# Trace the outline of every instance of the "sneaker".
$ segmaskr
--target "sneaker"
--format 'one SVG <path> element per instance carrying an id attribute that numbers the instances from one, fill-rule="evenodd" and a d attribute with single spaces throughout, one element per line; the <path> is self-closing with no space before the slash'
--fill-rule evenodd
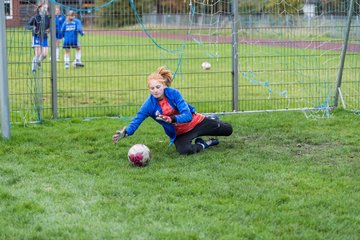
<path id="1" fill-rule="evenodd" d="M 32 64 L 32 72 L 36 72 L 38 66 L 37 61 L 33 59 Z"/>
<path id="2" fill-rule="evenodd" d="M 65 68 L 66 70 L 69 69 L 69 63 L 65 63 Z"/>
<path id="3" fill-rule="evenodd" d="M 84 64 L 80 62 L 76 62 L 74 66 L 75 67 L 84 67 Z"/>
<path id="4" fill-rule="evenodd" d="M 75 60 L 74 60 L 72 64 L 74 68 L 80 67 L 84 67 L 84 65 L 81 61 Z"/>
<path id="5" fill-rule="evenodd" d="M 208 148 L 212 146 L 218 145 L 219 144 L 219 140 L 218 139 L 214 139 L 212 138 L 208 140 L 205 141 L 201 138 L 197 138 L 196 140 L 195 138 L 195 143 L 201 145 L 203 148 L 204 149 Z"/>

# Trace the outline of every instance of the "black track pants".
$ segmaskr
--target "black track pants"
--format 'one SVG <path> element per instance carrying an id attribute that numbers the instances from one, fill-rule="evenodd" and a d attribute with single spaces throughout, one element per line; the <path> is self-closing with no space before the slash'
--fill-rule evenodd
<path id="1" fill-rule="evenodd" d="M 200 151 L 204 148 L 201 145 L 192 143 L 192 140 L 198 137 L 203 136 L 230 136 L 233 130 L 231 125 L 227 123 L 221 122 L 221 121 L 208 118 L 205 118 L 202 122 L 198 124 L 195 128 L 188 132 L 177 136 L 174 142 L 177 151 L 181 154 L 192 154 Z"/>

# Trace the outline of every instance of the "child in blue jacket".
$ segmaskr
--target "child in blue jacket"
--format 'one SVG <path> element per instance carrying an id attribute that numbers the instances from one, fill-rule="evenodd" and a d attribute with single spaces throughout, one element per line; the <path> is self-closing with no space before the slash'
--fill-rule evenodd
<path id="1" fill-rule="evenodd" d="M 55 9 L 55 13 L 56 19 L 55 17 L 56 35 L 56 60 L 59 61 L 60 59 L 60 42 L 62 41 L 63 37 L 61 30 L 62 27 L 66 19 L 66 18 L 61 12 L 60 6 L 56 5 Z"/>
<path id="2" fill-rule="evenodd" d="M 201 114 L 195 112 L 195 108 L 186 102 L 178 90 L 170 87 L 173 79 L 171 72 L 164 67 L 160 67 L 152 74 L 148 77 L 147 82 L 150 92 L 150 96 L 145 101 L 135 117 L 128 126 L 121 130 L 117 130 L 113 138 L 114 143 L 127 136 L 134 134 L 137 129 L 144 120 L 149 116 L 163 126 L 165 133 L 169 136 L 171 145 L 173 142 L 177 150 L 180 154 L 191 154 L 196 153 L 211 146 L 219 144 L 218 139 L 211 138 L 205 141 L 199 136 L 230 136 L 233 130 L 230 124 L 222 122 L 218 119 L 208 118 Z"/>
<path id="3" fill-rule="evenodd" d="M 70 49 L 75 48 L 76 50 L 76 59 L 74 63 L 74 67 L 84 67 L 84 65 L 81 61 L 81 48 L 80 43 L 78 39 L 78 34 L 82 35 L 83 37 L 84 33 L 82 30 L 82 26 L 81 21 L 75 18 L 75 14 L 76 15 L 74 11 L 70 10 L 67 14 L 67 16 L 66 20 L 62 26 L 61 31 L 62 34 L 64 38 L 63 47 L 65 50 L 64 59 L 65 65 L 65 69 L 68 69 L 70 64 Z"/>

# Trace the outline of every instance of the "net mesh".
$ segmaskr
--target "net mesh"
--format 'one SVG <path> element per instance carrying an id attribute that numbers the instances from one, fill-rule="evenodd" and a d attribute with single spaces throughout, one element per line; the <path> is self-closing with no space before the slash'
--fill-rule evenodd
<path id="1" fill-rule="evenodd" d="M 7 42 L 9 61 L 9 69 L 15 79 L 23 79 L 25 82 L 25 95 L 19 97 L 18 101 L 21 102 L 22 107 L 16 111 L 25 125 L 27 125 L 28 121 L 36 121 L 40 122 L 44 119 L 42 117 L 43 99 L 43 85 L 44 71 L 40 60 L 36 63 L 34 62 L 35 52 L 35 48 L 32 48 L 32 38 L 29 36 L 33 30 L 38 33 L 45 30 L 41 19 L 34 20 L 34 23 L 39 27 L 35 31 L 34 26 L 28 26 L 29 22 L 36 14 L 39 5 L 47 4 L 47 2 L 42 0 L 22 0 L 20 3 L 20 16 L 14 16 L 19 18 L 23 28 L 12 28 L 8 34 Z M 34 63 L 38 67 L 37 71 L 33 71 Z M 44 48 L 39 49 L 41 55 L 44 54 Z M 22 82 L 18 81 L 16 85 L 20 85 Z M 41 36 L 40 41 L 44 40 Z"/>
<path id="2" fill-rule="evenodd" d="M 188 33 L 192 40 L 196 43 L 201 47 L 202 47 L 205 54 L 209 59 L 213 58 L 218 59 L 219 55 L 220 55 L 218 46 L 219 46 L 220 29 L 228 22 L 227 14 L 225 14 L 229 9 L 232 3 L 228 1 L 212 0 L 194 0 L 189 3 L 190 10 L 189 13 L 189 20 Z"/>
<path id="3" fill-rule="evenodd" d="M 251 57 L 243 58 L 239 66 L 244 84 L 251 84 L 256 92 L 263 93 L 267 99 L 277 99 L 286 109 L 294 106 L 293 99 L 303 96 L 300 100 L 305 116 L 311 118 L 328 117 L 334 103 L 336 80 L 339 72 L 340 54 L 342 49 L 347 22 L 345 17 L 349 8 L 345 6 L 336 8 L 338 13 L 328 12 L 331 4 L 340 4 L 334 0 L 323 2 L 308 1 L 304 4 L 299 1 L 282 0 L 273 2 L 263 1 L 254 2 L 250 1 L 242 2 L 239 22 L 240 27 L 239 34 L 241 44 L 250 48 L 243 47 L 242 51 L 251 51 Z M 333 14 L 342 15 L 337 18 Z M 290 62 L 288 58 L 293 58 Z M 255 11 L 251 12 L 249 8 Z"/>
<path id="4" fill-rule="evenodd" d="M 111 116 L 119 114 L 129 116 L 134 115 L 148 93 L 144 80 L 157 66 L 166 65 L 175 75 L 174 87 L 180 88 L 186 98 L 197 106 L 197 111 L 210 112 L 233 112 L 232 103 L 232 61 L 232 19 L 232 1 L 202 0 L 166 0 L 162 1 L 140 0 L 78 0 L 48 0 L 47 4 L 54 3 L 62 7 L 63 13 L 70 9 L 77 12 L 77 17 L 84 23 L 85 37 L 80 39 L 84 53 L 83 57 L 86 67 L 81 70 L 72 69 L 65 71 L 62 56 L 57 65 L 57 90 L 58 116 L 65 117 Z M 240 112 L 269 110 L 302 109 L 308 118 L 321 118 L 331 116 L 342 48 L 347 21 L 348 4 L 344 1 L 335 0 L 323 1 L 297 1 L 289 0 L 267 1 L 246 1 L 239 1 L 239 15 L 237 15 L 239 96 L 238 103 Z M 9 57 L 10 89 L 12 110 L 25 121 L 32 120 L 41 121 L 44 116 L 48 118 L 52 116 L 51 67 L 49 57 L 41 63 L 41 67 L 34 74 L 31 68 L 34 52 L 31 46 L 31 31 L 25 30 L 26 22 L 33 16 L 40 1 L 22 0 L 18 2 L 21 9 L 20 14 L 14 17 L 22 21 L 21 26 L 7 29 L 7 42 Z M 359 70 L 359 1 L 355 0 L 354 11 L 340 97 L 340 104 L 348 109 L 357 110 L 359 105 L 360 77 Z M 205 71 L 200 67 L 205 60 L 211 63 L 211 71 Z"/>

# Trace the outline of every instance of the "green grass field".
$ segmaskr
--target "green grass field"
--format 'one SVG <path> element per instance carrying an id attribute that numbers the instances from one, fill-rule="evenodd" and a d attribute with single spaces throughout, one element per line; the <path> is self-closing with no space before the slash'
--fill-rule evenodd
<path id="1" fill-rule="evenodd" d="M 221 144 L 195 155 L 185 156 L 178 155 L 174 148 L 168 146 L 169 141 L 160 126 L 151 120 L 146 120 L 134 135 L 124 139 L 115 146 L 110 139 L 115 130 L 129 123 L 129 119 L 98 119 L 87 121 L 76 119 L 65 121 L 46 121 L 42 124 L 25 126 L 12 124 L 12 137 L 10 141 L 0 140 L 0 239 L 85 239 L 167 239 L 333 239 L 358 239 L 360 231 L 360 160 L 359 141 L 360 116 L 350 112 L 336 111 L 331 117 L 318 120 L 307 120 L 301 112 L 293 112 L 229 115 L 219 116 L 223 121 L 230 122 L 234 128 L 233 136 L 220 138 Z M 142 168 L 131 167 L 127 161 L 127 151 L 134 143 L 144 143 L 151 149 L 153 156 L 149 166 Z"/>

